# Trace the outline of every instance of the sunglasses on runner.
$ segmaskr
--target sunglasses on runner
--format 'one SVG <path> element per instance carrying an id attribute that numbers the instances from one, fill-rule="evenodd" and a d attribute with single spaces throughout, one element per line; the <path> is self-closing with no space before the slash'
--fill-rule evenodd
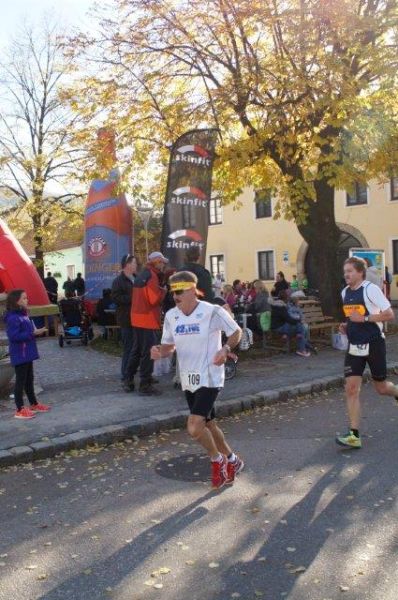
<path id="1" fill-rule="evenodd" d="M 175 295 L 179 296 L 183 294 L 185 290 L 175 290 L 177 291 L 173 291 L 173 295 Z"/>

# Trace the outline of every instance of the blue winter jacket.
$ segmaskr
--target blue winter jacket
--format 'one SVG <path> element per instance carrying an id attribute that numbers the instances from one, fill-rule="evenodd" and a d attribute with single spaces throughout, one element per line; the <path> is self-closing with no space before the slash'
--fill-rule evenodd
<path id="1" fill-rule="evenodd" d="M 9 344 L 9 349 L 11 364 L 14 366 L 30 362 L 39 358 L 36 341 L 34 334 L 34 326 L 24 309 L 20 309 L 7 312 L 4 318 L 6 323 L 6 327 Z"/>

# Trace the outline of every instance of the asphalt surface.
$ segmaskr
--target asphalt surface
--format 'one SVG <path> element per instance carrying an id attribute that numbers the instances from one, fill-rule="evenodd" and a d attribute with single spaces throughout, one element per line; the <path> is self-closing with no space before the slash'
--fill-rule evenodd
<path id="1" fill-rule="evenodd" d="M 35 362 L 35 374 L 41 388 L 40 401 L 49 404 L 52 408 L 50 413 L 41 414 L 29 422 L 13 419 L 15 408 L 13 399 L 0 399 L 0 452 L 15 447 L 29 448 L 32 444 L 54 439 L 54 447 L 58 447 L 62 436 L 94 431 L 98 434 L 100 428 L 117 425 L 125 426 L 141 419 L 155 420 L 160 415 L 181 414 L 187 409 L 183 392 L 173 389 L 172 374 L 161 376 L 159 386 L 163 394 L 157 397 L 142 397 L 137 393 L 126 394 L 121 388 L 120 377 L 120 359 L 76 344 L 60 349 L 55 338 L 40 340 L 39 347 L 41 359 Z M 220 404 L 226 401 L 243 398 L 262 392 L 292 388 L 301 384 L 309 384 L 323 378 L 331 379 L 342 376 L 343 353 L 329 348 L 323 348 L 317 356 L 305 359 L 292 354 L 288 355 L 261 356 L 255 360 L 242 360 L 238 362 L 238 373 L 236 378 L 227 382 L 220 398 Z M 396 334 L 387 339 L 389 364 L 398 365 L 398 338 Z"/>
<path id="2" fill-rule="evenodd" d="M 298 600 L 397 600 L 397 501 L 398 407 L 392 399 L 375 397 L 370 384 L 364 386 L 363 450 L 340 451 L 333 440 L 336 429 L 344 432 L 346 420 L 342 392 L 335 391 L 276 405 L 224 419 L 221 423 L 235 449 L 245 458 L 246 467 L 232 488 L 213 493 L 208 486 L 208 460 L 183 431 L 172 431 L 142 440 L 134 439 L 104 449 L 75 450 L 63 457 L 0 470 L 0 600 L 147 600 L 226 600 L 230 598 L 276 600 L 283 598 Z"/>

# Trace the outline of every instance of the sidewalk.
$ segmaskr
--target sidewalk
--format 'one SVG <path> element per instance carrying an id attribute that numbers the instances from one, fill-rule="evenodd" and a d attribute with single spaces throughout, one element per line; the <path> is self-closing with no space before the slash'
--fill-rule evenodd
<path id="1" fill-rule="evenodd" d="M 108 443 L 135 435 L 147 435 L 161 429 L 170 429 L 183 426 L 187 415 L 185 399 L 182 391 L 174 390 L 170 375 L 162 377 L 158 386 L 164 393 L 158 397 L 142 397 L 135 393 L 125 393 L 120 386 L 120 359 L 81 346 L 75 345 L 60 349 L 55 338 L 47 338 L 39 341 L 40 360 L 35 363 L 35 376 L 41 387 L 40 400 L 53 406 L 51 412 L 39 415 L 30 421 L 20 421 L 13 418 L 15 407 L 12 399 L 0 400 L 0 466 L 49 457 L 64 450 L 83 447 L 89 443 Z M 316 356 L 306 359 L 293 355 L 277 355 L 270 358 L 238 362 L 238 374 L 236 378 L 227 382 L 218 402 L 218 415 L 224 416 L 257 406 L 284 400 L 302 394 L 315 392 L 342 384 L 343 352 L 325 348 Z M 398 335 L 387 338 L 388 363 L 391 370 L 398 375 Z"/>

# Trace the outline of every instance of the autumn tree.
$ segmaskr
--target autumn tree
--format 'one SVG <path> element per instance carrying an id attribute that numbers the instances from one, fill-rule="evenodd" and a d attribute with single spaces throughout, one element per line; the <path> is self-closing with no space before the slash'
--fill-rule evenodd
<path id="1" fill-rule="evenodd" d="M 2 94 L 0 106 L 0 188 L 2 195 L 9 200 L 6 212 L 7 221 L 14 230 L 32 228 L 37 269 L 43 273 L 43 251 L 50 249 L 54 239 L 62 236 L 62 226 L 73 227 L 74 221 L 81 222 L 81 210 L 76 200 L 80 195 L 67 189 L 71 185 L 71 174 L 76 172 L 76 162 L 81 150 L 69 146 L 68 139 L 79 118 L 67 109 L 59 95 L 59 86 L 68 74 L 71 65 L 64 59 L 61 41 L 55 26 L 45 25 L 39 29 L 25 27 L 11 44 L 9 51 L 0 64 L 0 74 L 2 81 Z"/>
<path id="2" fill-rule="evenodd" d="M 340 234 L 334 215 L 334 191 L 336 187 L 350 190 L 354 184 L 385 175 L 397 164 L 397 0 L 118 0 L 103 21 L 99 35 L 94 39 L 82 39 L 80 48 L 91 63 L 100 67 L 98 74 L 76 88 L 71 94 L 75 107 L 88 115 L 87 96 L 90 92 L 91 118 L 100 109 L 105 117 L 120 134 L 120 143 L 133 151 L 131 163 L 138 167 L 152 156 L 165 160 L 165 144 L 186 130 L 200 126 L 217 126 L 221 132 L 215 181 L 225 202 L 235 202 L 244 186 L 273 189 L 277 196 L 276 218 L 294 219 L 301 234 L 308 244 L 318 272 L 322 307 L 329 314 L 338 314 L 340 274 L 336 266 L 337 247 Z"/>

